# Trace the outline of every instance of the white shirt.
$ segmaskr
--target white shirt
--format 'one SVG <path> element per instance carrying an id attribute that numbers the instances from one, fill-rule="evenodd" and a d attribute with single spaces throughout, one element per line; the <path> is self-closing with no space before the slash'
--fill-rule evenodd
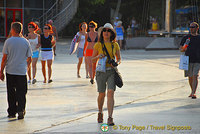
<path id="1" fill-rule="evenodd" d="M 81 34 L 82 35 L 80 35 L 79 31 L 78 34 L 77 32 L 78 36 L 81 36 L 80 39 L 78 46 L 80 48 L 84 49 L 85 41 L 85 36 Z"/>
<path id="2" fill-rule="evenodd" d="M 32 51 L 35 52 L 33 51 L 38 51 L 39 49 L 40 48 L 36 48 L 38 44 L 38 36 L 34 39 L 29 39 L 29 40 L 31 47 Z"/>

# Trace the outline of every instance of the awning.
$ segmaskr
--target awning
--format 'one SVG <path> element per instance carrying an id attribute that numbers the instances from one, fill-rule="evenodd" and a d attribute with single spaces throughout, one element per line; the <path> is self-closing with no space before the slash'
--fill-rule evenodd
<path id="1" fill-rule="evenodd" d="M 179 8 L 181 9 L 176 9 L 176 14 L 186 14 L 194 12 L 197 12 L 197 8 L 199 7 L 195 6 L 189 6 L 191 7 Z"/>

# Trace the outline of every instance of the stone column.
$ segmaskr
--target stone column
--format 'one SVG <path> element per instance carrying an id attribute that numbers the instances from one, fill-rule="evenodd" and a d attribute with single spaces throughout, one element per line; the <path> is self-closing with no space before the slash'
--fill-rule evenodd
<path id="1" fill-rule="evenodd" d="M 170 1 L 172 0 L 166 0 L 166 7 L 165 20 L 165 31 L 170 32 Z"/>

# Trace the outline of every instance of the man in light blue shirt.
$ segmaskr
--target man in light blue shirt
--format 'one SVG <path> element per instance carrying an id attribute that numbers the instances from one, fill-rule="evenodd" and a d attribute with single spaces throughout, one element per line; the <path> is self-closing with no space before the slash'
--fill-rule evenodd
<path id="1" fill-rule="evenodd" d="M 11 118 L 15 118 L 16 113 L 18 113 L 18 119 L 23 119 L 25 114 L 26 98 L 27 89 L 27 85 L 26 70 L 27 66 L 30 66 L 32 59 L 31 60 L 32 53 L 31 49 L 30 44 L 27 39 L 23 38 L 21 32 L 22 34 L 22 30 L 23 26 L 20 22 L 15 22 L 11 24 L 11 34 L 12 36 L 5 41 L 3 49 L 3 55 L 1 65 L 0 78 L 3 82 L 4 78 L 4 70 L 6 67 L 6 78 L 8 101 L 8 117 Z"/>

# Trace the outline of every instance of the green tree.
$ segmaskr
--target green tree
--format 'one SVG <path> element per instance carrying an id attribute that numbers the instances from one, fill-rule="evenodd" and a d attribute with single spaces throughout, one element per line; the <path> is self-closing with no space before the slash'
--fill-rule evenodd
<path id="1" fill-rule="evenodd" d="M 149 21 L 149 17 L 151 16 L 157 18 L 159 24 L 161 28 L 164 28 L 165 20 L 165 0 L 122 0 L 121 2 L 120 11 L 119 11 L 122 16 L 121 21 L 122 19 L 123 25 L 126 29 L 130 23 L 130 22 L 133 16 L 140 25 L 142 29 L 147 29 L 151 27 Z M 119 0 L 79 0 L 79 5 L 78 10 L 72 21 L 69 23 L 63 31 L 62 34 L 66 36 L 73 36 L 79 30 L 78 27 L 80 23 L 86 21 L 84 22 L 88 23 L 92 20 L 98 23 L 98 27 L 103 26 L 106 22 L 110 22 L 111 15 L 110 17 L 111 8 L 116 10 L 117 2 Z M 177 0 L 173 0 L 173 19 L 174 21 L 176 16 L 175 12 L 175 8 L 176 9 L 189 5 L 191 6 L 194 5 L 194 1 L 196 1 L 198 6 L 200 4 L 199 0 Z"/>
<path id="2" fill-rule="evenodd" d="M 72 36 L 76 34 L 79 30 L 79 25 L 81 22 L 85 22 L 88 23 L 93 20 L 94 21 L 98 23 L 98 26 L 102 26 L 105 22 L 109 22 L 110 12 L 109 3 L 110 5 L 109 1 L 103 0 L 80 0 L 79 3 L 78 11 L 77 12 L 73 19 L 66 27 L 62 32 L 63 35 L 66 36 Z"/>

